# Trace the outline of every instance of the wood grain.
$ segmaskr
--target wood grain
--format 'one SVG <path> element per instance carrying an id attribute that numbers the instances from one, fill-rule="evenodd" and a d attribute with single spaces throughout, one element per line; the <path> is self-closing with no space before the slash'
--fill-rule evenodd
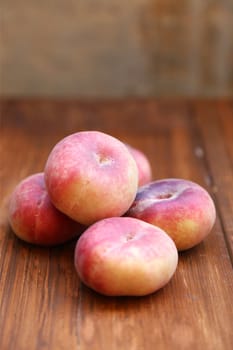
<path id="1" fill-rule="evenodd" d="M 208 100 L 146 99 L 142 100 L 130 99 L 114 101 L 67 101 L 7 99 L 1 101 L 1 131 L 0 146 L 1 156 L 0 267 L 0 350 L 67 350 L 71 349 L 116 350 L 186 349 L 209 350 L 217 349 L 231 350 L 233 341 L 232 324 L 233 320 L 232 297 L 233 283 L 232 260 L 232 232 L 233 142 L 232 138 L 233 124 L 233 100 Z M 80 283 L 73 266 L 74 241 L 59 247 L 49 248 L 34 247 L 17 239 L 9 227 L 7 220 L 7 205 L 9 196 L 15 185 L 25 176 L 43 169 L 47 157 L 54 144 L 67 134 L 84 129 L 97 129 L 111 134 L 142 149 L 148 156 L 152 164 L 154 178 L 181 177 L 196 181 L 207 189 L 216 203 L 217 219 L 212 233 L 197 247 L 179 254 L 179 265 L 174 277 L 166 287 L 149 296 L 137 298 L 124 297 L 118 298 L 104 297 L 92 291 Z"/>
<path id="2" fill-rule="evenodd" d="M 215 108 L 207 103 L 202 103 L 201 107 L 197 106 L 197 119 L 204 145 L 208 154 L 208 164 L 212 177 L 209 179 L 212 185 L 216 198 L 217 204 L 221 212 L 222 224 L 228 246 L 231 258 L 233 261 L 233 220 L 232 216 L 233 210 L 233 193 L 230 189 L 233 176 L 232 158 L 233 146 L 233 137 L 229 135 L 233 133 L 232 121 L 233 115 L 223 113 L 219 112 L 219 108 Z M 205 119 L 201 118 L 203 114 L 205 114 Z M 220 113 L 221 119 L 219 116 Z"/>

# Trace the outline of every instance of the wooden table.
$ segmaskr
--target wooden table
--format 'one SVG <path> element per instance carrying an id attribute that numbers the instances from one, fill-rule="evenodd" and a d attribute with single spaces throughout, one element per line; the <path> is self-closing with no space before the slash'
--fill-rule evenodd
<path id="1" fill-rule="evenodd" d="M 232 271 L 233 233 L 233 100 L 158 100 L 84 101 L 12 100 L 1 101 L 1 179 L 0 292 L 0 350 L 7 350 L 103 350 L 200 349 L 213 350 L 232 349 L 233 341 L 233 275 Z M 97 129 L 108 133 L 143 150 L 148 156 L 152 164 L 155 179 L 170 177 L 179 177 L 193 180 L 206 188 L 216 202 L 217 218 L 213 231 L 199 246 L 179 254 L 179 264 L 175 275 L 167 286 L 152 295 L 144 297 L 107 297 L 99 295 L 80 283 L 73 266 L 74 242 L 53 248 L 36 247 L 25 243 L 15 237 L 7 222 L 7 204 L 9 196 L 15 185 L 27 175 L 43 170 L 46 159 L 51 149 L 58 140 L 71 133 L 90 129 Z"/>

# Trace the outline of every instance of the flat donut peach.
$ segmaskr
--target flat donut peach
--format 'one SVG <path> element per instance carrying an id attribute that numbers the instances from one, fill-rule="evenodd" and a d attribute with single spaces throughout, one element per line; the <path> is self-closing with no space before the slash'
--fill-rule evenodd
<path id="1" fill-rule="evenodd" d="M 124 217 L 114 217 L 99 221 L 88 228 L 78 240 L 75 251 L 75 266 L 80 279 L 89 287 L 102 294 L 110 296 L 140 296 L 152 293 L 166 285 L 173 275 L 176 269 L 178 260 L 178 254 L 174 243 L 168 235 L 161 229 L 137 219 Z"/>
<path id="2" fill-rule="evenodd" d="M 83 226 L 69 218 L 54 207 L 50 200 L 45 186 L 43 173 L 37 173 L 26 178 L 17 185 L 10 197 L 9 204 L 9 222 L 15 234 L 23 240 L 33 244 L 49 246 L 60 244 L 80 235 L 84 228 Z"/>
<path id="3" fill-rule="evenodd" d="M 216 214 L 214 203 L 207 191 L 196 183 L 182 179 L 163 179 L 148 184 L 139 188 L 134 202 L 126 215 L 137 218 L 161 228 L 174 240 L 178 250 L 186 250 L 200 243 L 210 232 L 215 222 Z"/>
<path id="4" fill-rule="evenodd" d="M 85 225 L 89 225 L 103 218 L 114 216 L 121 216 L 126 212 L 134 200 L 138 186 L 138 169 L 135 161 L 125 145 L 117 139 L 107 134 L 96 131 L 83 131 L 68 136 L 55 145 L 48 158 L 45 169 L 45 178 L 47 187 L 51 200 L 56 207 L 70 217 Z"/>
<path id="5" fill-rule="evenodd" d="M 152 170 L 151 165 L 148 158 L 147 157 L 144 152 L 127 144 L 126 146 L 127 146 L 130 152 L 134 158 L 138 168 L 138 174 L 139 178 L 138 181 L 138 185 L 139 187 L 144 185 L 152 181 Z"/>

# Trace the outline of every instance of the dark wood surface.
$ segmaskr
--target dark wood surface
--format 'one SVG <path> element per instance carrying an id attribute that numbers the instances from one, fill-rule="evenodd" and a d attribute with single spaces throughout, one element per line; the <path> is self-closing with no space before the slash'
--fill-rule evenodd
<path id="1" fill-rule="evenodd" d="M 117 101 L 78 101 L 22 100 L 6 100 L 1 102 L 1 153 L 0 274 L 0 350 L 71 350 L 118 350 L 185 349 L 194 350 L 232 349 L 233 339 L 232 325 L 233 321 L 233 274 L 232 270 L 233 248 L 233 100 L 203 100 L 131 100 Z M 51 149 L 58 140 L 72 132 L 93 129 L 104 131 L 143 150 L 148 156 L 152 164 L 154 179 L 169 177 L 179 177 L 193 180 L 206 188 L 214 199 L 217 210 L 217 219 L 212 233 L 197 247 L 179 254 L 178 269 L 168 285 L 154 294 L 141 298 L 129 297 L 113 298 L 99 295 L 81 284 L 74 270 L 73 257 L 75 242 L 52 248 L 35 247 L 18 240 L 9 227 L 7 220 L 7 206 L 9 195 L 17 183 L 29 174 L 43 170 L 46 159 Z"/>

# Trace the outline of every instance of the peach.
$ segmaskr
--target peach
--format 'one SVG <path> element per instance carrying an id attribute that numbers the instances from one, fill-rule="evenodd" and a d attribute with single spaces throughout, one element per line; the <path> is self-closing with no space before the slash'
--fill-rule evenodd
<path id="1" fill-rule="evenodd" d="M 84 228 L 84 227 L 57 210 L 52 204 L 50 200 L 45 186 L 43 173 L 36 173 L 36 174 L 29 176 L 18 184 L 10 197 L 9 204 L 9 222 L 15 234 L 23 240 L 34 244 L 50 246 L 60 244 L 80 235 Z"/>
<path id="2" fill-rule="evenodd" d="M 68 136 L 55 145 L 48 158 L 45 169 L 45 178 L 48 191 L 53 204 L 60 210 L 70 217 L 85 225 L 89 225 L 101 219 L 114 216 L 121 216 L 128 210 L 134 199 L 138 188 L 138 169 L 135 161 L 125 145 L 119 140 L 107 134 L 96 131 L 82 131 Z"/>
<path id="3" fill-rule="evenodd" d="M 152 169 L 149 160 L 146 155 L 142 151 L 127 144 L 126 145 L 127 147 L 134 158 L 138 168 L 138 175 L 139 177 L 138 182 L 138 186 L 141 186 L 151 182 L 152 178 Z"/>
<path id="4" fill-rule="evenodd" d="M 176 269 L 178 260 L 178 254 L 174 243 L 168 235 L 161 229 L 137 219 L 122 217 L 114 217 L 101 220 L 88 228 L 79 239 L 76 246 L 74 262 L 76 270 L 81 280 L 85 284 L 94 290 L 102 294 L 110 296 L 140 296 L 152 293 L 166 285 L 173 275 Z"/>
<path id="5" fill-rule="evenodd" d="M 215 207 L 212 199 L 206 190 L 197 184 L 188 180 L 178 179 L 163 179 L 148 184 L 139 188 L 134 202 L 129 210 L 126 214 L 131 217 L 137 218 L 159 227 L 168 233 L 175 243 L 178 250 L 186 250 L 200 243 L 210 232 L 214 224 L 216 215 Z"/>

